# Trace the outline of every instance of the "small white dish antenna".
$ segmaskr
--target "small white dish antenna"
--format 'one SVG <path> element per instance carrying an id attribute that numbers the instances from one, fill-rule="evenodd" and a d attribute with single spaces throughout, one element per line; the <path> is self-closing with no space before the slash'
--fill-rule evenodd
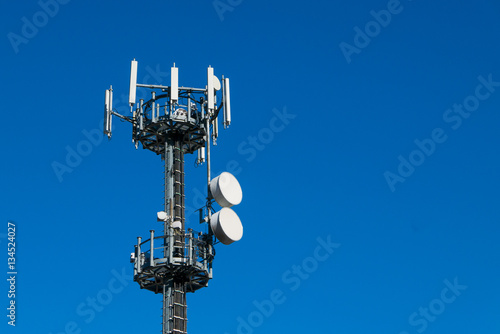
<path id="1" fill-rule="evenodd" d="M 231 206 L 240 204 L 242 199 L 242 190 L 240 185 L 238 181 L 231 173 L 227 172 L 223 172 L 218 176 L 213 179 L 210 183 L 210 190 L 212 195 L 215 200 L 220 206 L 229 208 Z"/>
<path id="2" fill-rule="evenodd" d="M 213 78 L 213 88 L 218 91 L 221 89 L 221 83 L 218 78 L 214 75 Z"/>
<path id="3" fill-rule="evenodd" d="M 237 214 L 230 208 L 225 207 L 211 216 L 210 225 L 214 234 L 219 241 L 224 244 L 228 245 L 232 243 L 241 239 L 243 235 L 243 227 L 239 218 Z"/>
<path id="4" fill-rule="evenodd" d="M 188 114 L 186 110 L 182 108 L 179 108 L 174 111 L 173 116 L 174 116 L 176 120 L 184 120 L 184 122 L 187 118 L 187 116 Z"/>
<path id="5" fill-rule="evenodd" d="M 159 211 L 161 212 L 157 212 L 157 220 L 160 221 L 166 221 L 168 217 L 167 213 L 163 211 Z"/>

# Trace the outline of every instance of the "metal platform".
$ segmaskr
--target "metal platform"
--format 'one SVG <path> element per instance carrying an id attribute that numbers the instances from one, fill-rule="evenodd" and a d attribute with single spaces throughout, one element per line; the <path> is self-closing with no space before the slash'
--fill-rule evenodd
<path id="1" fill-rule="evenodd" d="M 167 284 L 171 281 L 181 282 L 185 283 L 185 292 L 193 292 L 208 285 L 208 281 L 212 278 L 212 273 L 211 264 L 215 254 L 213 247 L 206 239 L 206 235 L 192 231 L 181 235 L 180 230 L 177 233 L 164 236 L 155 237 L 152 231 L 152 238 L 142 241 L 139 236 L 137 245 L 135 245 L 135 252 L 132 256 L 131 260 L 134 264 L 134 281 L 138 282 L 141 288 L 149 290 L 157 293 L 163 293 L 163 286 Z M 168 245 L 174 244 L 174 239 L 180 236 L 184 238 L 184 242 L 182 247 L 169 247 Z M 156 244 L 160 245 L 155 247 Z"/>

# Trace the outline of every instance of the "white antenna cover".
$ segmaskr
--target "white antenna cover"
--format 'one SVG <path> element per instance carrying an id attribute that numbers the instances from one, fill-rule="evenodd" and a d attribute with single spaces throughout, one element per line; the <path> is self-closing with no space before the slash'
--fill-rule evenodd
<path id="1" fill-rule="evenodd" d="M 107 113 L 110 110 L 109 105 L 109 90 L 106 90 L 105 93 L 105 109 Z"/>
<path id="2" fill-rule="evenodd" d="M 170 93 L 170 97 L 172 101 L 177 101 L 178 99 L 178 68 L 174 66 L 174 67 L 171 68 L 171 82 Z"/>
<path id="3" fill-rule="evenodd" d="M 214 70 L 210 65 L 207 69 L 207 102 L 209 111 L 213 111 L 214 107 L 215 94 L 214 93 L 214 79 L 213 81 L 214 74 Z"/>
<path id="4" fill-rule="evenodd" d="M 197 151 L 198 155 L 197 164 L 201 164 L 205 162 L 205 147 L 200 147 Z"/>
<path id="5" fill-rule="evenodd" d="M 230 125 L 231 121 L 230 97 L 229 78 L 224 78 L 223 94 L 224 116 L 224 128 L 226 128 Z"/>
<path id="6" fill-rule="evenodd" d="M 228 245 L 232 243 L 241 239 L 243 235 L 243 227 L 239 218 L 237 214 L 230 208 L 225 207 L 211 216 L 210 225 L 217 239 L 223 244 Z"/>
<path id="7" fill-rule="evenodd" d="M 112 119 L 113 101 L 113 91 L 111 87 L 110 86 L 109 93 L 109 101 L 108 105 L 109 109 L 107 116 L 108 116 L 107 125 L 108 126 L 107 130 L 108 134 L 108 138 L 112 137 L 111 136 L 112 128 Z"/>
<path id="8" fill-rule="evenodd" d="M 132 107 L 135 104 L 136 100 L 136 94 L 137 74 L 137 62 L 134 58 L 131 63 L 130 87 L 129 92 L 129 103 Z"/>
<path id="9" fill-rule="evenodd" d="M 113 109 L 113 92 L 112 87 L 110 87 L 109 92 L 109 100 L 108 104 L 110 115 L 111 117 L 111 113 Z"/>
<path id="10" fill-rule="evenodd" d="M 200 149 L 200 153 L 201 161 L 204 162 L 205 162 L 205 155 L 206 157 L 205 151 L 205 147 L 201 147 Z"/>
<path id="11" fill-rule="evenodd" d="M 240 185 L 238 181 L 231 173 L 227 172 L 223 172 L 218 176 L 213 179 L 210 183 L 210 190 L 212 195 L 215 200 L 220 206 L 229 208 L 231 206 L 240 204 L 242 199 L 242 190 Z"/>
<path id="12" fill-rule="evenodd" d="M 107 138 L 111 138 L 112 120 L 112 108 L 113 92 L 111 86 L 110 89 L 106 90 L 105 99 L 105 108 L 104 125 L 104 129 L 103 127 L 104 133 L 109 137 Z"/>
<path id="13" fill-rule="evenodd" d="M 109 90 L 106 90 L 105 93 L 105 102 L 104 121 L 104 126 L 103 130 L 104 134 L 108 135 L 108 127 L 109 115 L 108 117 L 109 111 Z"/>

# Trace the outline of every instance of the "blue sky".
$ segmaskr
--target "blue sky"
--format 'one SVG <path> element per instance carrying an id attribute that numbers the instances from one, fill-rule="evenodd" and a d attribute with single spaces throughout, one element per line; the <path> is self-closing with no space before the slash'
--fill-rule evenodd
<path id="1" fill-rule="evenodd" d="M 162 205 L 162 163 L 159 157 L 132 144 L 129 124 L 115 121 L 112 141 L 100 137 L 105 89 L 113 85 L 116 108 L 125 108 L 131 59 L 139 60 L 138 80 L 169 85 L 169 67 L 177 63 L 181 85 L 203 87 L 208 64 L 231 79 L 233 125 L 221 133 L 212 161 L 214 174 L 228 169 L 228 163 L 243 187 L 243 202 L 235 209 L 244 224 L 244 239 L 229 246 L 218 245 L 210 287 L 188 295 L 189 333 L 252 333 L 299 332 L 404 334 L 425 333 L 500 333 L 499 237 L 500 141 L 500 48 L 500 3 L 493 1 L 372 0 L 351 2 L 230 0 L 181 2 L 177 1 L 30 1 L 4 3 L 2 18 L 2 136 L 0 249 L 6 277 L 8 220 L 17 225 L 17 328 L 7 325 L 8 281 L 1 280 L 2 333 L 91 333 L 160 331 L 161 297 L 140 289 L 131 279 L 132 268 L 128 261 L 137 236 L 146 237 L 150 228 L 159 228 L 155 215 Z M 193 167 L 194 157 L 187 157 L 187 204 L 194 209 L 204 187 L 205 170 Z M 197 229 L 196 216 L 187 212 L 190 226 Z M 67 166 L 64 173 L 54 170 L 56 164 Z"/>

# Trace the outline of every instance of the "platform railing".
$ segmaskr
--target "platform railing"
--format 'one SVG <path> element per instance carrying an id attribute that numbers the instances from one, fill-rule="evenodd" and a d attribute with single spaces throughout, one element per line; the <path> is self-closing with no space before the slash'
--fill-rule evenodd
<path id="1" fill-rule="evenodd" d="M 154 230 L 150 230 L 150 238 L 144 241 L 139 237 L 135 246 L 134 267 L 134 274 L 140 274 L 145 268 L 172 265 L 195 266 L 206 271 L 210 271 L 210 264 L 214 256 L 214 250 L 210 242 L 208 242 L 209 235 L 190 230 L 184 233 L 178 230 L 171 229 L 171 233 L 155 237 Z M 179 247 L 179 243 L 175 244 L 176 239 L 184 240 Z"/>

